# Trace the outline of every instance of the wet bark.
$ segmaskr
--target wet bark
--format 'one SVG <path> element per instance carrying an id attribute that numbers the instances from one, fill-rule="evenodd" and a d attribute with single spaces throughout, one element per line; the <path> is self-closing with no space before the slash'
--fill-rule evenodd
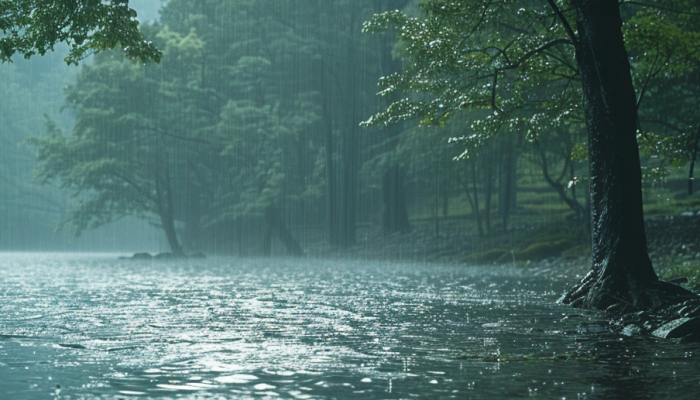
<path id="1" fill-rule="evenodd" d="M 622 21 L 617 0 L 571 0 L 577 14 L 578 38 L 576 48 L 576 55 L 580 70 L 584 96 L 584 109 L 588 135 L 589 152 L 592 242 L 592 269 L 584 279 L 561 299 L 563 303 L 621 313 L 675 303 L 695 296 L 678 286 L 659 281 L 648 255 L 642 205 L 641 169 L 636 139 L 637 123 L 637 111 L 628 58 L 621 29 Z"/>

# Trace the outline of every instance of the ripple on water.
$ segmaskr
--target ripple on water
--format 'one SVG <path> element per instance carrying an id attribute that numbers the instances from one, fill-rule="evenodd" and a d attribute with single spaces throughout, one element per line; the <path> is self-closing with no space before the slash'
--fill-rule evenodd
<path id="1" fill-rule="evenodd" d="M 693 393 L 700 381 L 699 368 L 694 361 L 697 347 L 609 336 L 594 316 L 555 305 L 553 301 L 574 279 L 558 273 L 527 269 L 311 260 L 248 260 L 216 258 L 165 263 L 117 260 L 115 255 L 1 254 L 0 259 L 0 372 L 0 391 L 14 398 L 35 398 L 58 389 L 64 398 L 136 397 L 163 398 L 247 397 L 316 398 L 457 397 L 503 398 L 536 395 L 548 398 L 613 397 L 624 394 L 637 398 L 662 397 L 672 392 Z"/>

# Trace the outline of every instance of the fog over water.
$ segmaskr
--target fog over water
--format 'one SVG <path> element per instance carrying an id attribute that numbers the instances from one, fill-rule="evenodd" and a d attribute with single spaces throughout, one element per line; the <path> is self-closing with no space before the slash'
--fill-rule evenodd
<path id="1" fill-rule="evenodd" d="M 129 45 L 90 53 L 76 65 L 65 65 L 70 44 L 91 42 L 79 31 L 49 52 L 0 64 L 0 400 L 65 399 L 445 399 L 695 399 L 700 385 L 698 306 L 683 302 L 683 315 L 654 316 L 615 326 L 614 312 L 652 303 L 615 298 L 622 290 L 656 301 L 657 276 L 700 293 L 700 208 L 692 178 L 700 142 L 697 116 L 700 26 L 689 14 L 622 1 L 631 68 L 638 113 L 642 205 L 634 209 L 622 201 L 591 201 L 590 182 L 601 177 L 637 176 L 638 168 L 590 176 L 580 61 L 574 49 L 575 8 L 552 12 L 560 2 L 367 0 L 130 0 L 144 38 L 163 52 L 159 62 L 133 61 Z M 593 271 L 615 276 L 585 281 L 611 283 L 604 297 L 587 286 L 578 293 L 619 306 L 596 312 L 561 305 L 556 301 L 589 271 L 592 252 L 606 262 L 622 254 L 611 242 L 645 263 L 645 274 L 622 262 Z M 625 223 L 591 224 L 591 216 L 629 216 L 647 230 L 650 264 L 634 247 L 644 248 L 644 230 Z M 78 15 L 83 1 L 51 0 L 60 12 Z M 97 2 L 113 8 L 132 24 L 134 15 L 117 0 Z M 591 230 L 618 235 L 592 244 Z M 598 156 L 627 160 L 605 146 Z M 680 323 L 670 330 L 655 328 L 668 320 Z M 656 339 L 672 330 L 683 339 Z M 633 160 L 637 148 L 625 141 Z"/>

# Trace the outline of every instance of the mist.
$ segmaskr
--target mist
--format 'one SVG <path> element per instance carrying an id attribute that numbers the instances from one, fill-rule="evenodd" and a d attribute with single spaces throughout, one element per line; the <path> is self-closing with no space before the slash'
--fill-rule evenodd
<path id="1" fill-rule="evenodd" d="M 694 182 L 700 127 L 695 110 L 700 93 L 700 29 L 697 3 L 681 1 L 686 11 L 655 4 L 588 2 L 602 8 L 594 12 L 576 2 L 531 2 L 375 0 L 134 0 L 125 2 L 50 2 L 41 10 L 19 0 L 13 10 L 0 7 L 0 264 L 0 392 L 14 398 L 297 398 L 509 398 L 533 396 L 552 398 L 652 398 L 696 392 L 698 367 L 692 356 L 700 334 L 700 202 Z"/>

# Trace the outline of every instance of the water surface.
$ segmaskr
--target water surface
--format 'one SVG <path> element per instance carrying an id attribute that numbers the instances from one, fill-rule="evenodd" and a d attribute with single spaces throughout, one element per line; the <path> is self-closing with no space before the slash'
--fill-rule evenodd
<path id="1" fill-rule="evenodd" d="M 38 254 L 0 254 L 0 392 L 5 399 L 254 398 L 324 399 L 331 398 L 522 398 L 531 397 L 567 399 L 612 398 L 694 398 L 700 388 L 700 367 L 696 361 L 699 345 L 610 335 L 596 315 L 556 305 L 555 300 L 575 279 L 568 270 L 556 268 L 469 267 L 449 265 L 301 259 L 297 260 L 216 258 L 173 262 L 120 260 L 114 255 Z"/>

